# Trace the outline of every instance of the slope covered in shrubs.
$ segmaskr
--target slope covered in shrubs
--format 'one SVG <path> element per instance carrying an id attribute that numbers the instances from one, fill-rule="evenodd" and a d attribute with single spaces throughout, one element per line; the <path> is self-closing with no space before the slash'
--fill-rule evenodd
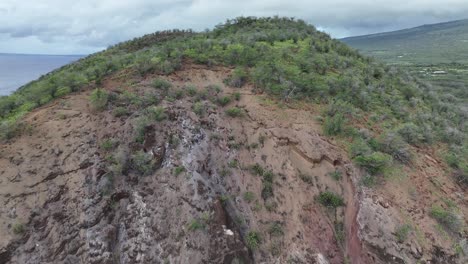
<path id="1" fill-rule="evenodd" d="M 466 183 L 468 170 L 467 159 L 467 117 L 466 110 L 452 107 L 432 92 L 430 86 L 395 68 L 378 63 L 343 44 L 302 21 L 288 18 L 263 18 L 243 17 L 228 21 L 207 32 L 197 33 L 176 30 L 155 33 L 120 44 L 64 67 L 25 86 L 10 96 L 0 98 L 0 139 L 8 139 L 21 131 L 21 115 L 58 97 L 89 87 L 99 87 L 106 76 L 124 70 L 132 74 L 144 76 L 151 73 L 167 75 L 177 71 L 186 62 L 209 65 L 222 65 L 236 68 L 233 74 L 225 81 L 236 88 L 246 82 L 252 82 L 258 92 L 265 92 L 283 101 L 302 100 L 323 106 L 323 128 L 326 135 L 348 137 L 351 143 L 350 153 L 357 163 L 373 175 L 381 174 L 392 162 L 410 163 L 412 156 L 409 145 L 422 146 L 442 142 L 447 148 L 447 158 L 459 182 Z M 95 98 L 98 107 L 104 96 L 96 91 Z M 163 82 L 154 82 L 156 88 L 167 89 Z"/>

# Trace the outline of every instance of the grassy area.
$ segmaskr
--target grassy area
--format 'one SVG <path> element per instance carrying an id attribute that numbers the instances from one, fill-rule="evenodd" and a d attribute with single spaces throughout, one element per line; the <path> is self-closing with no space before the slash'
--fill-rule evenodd
<path id="1" fill-rule="evenodd" d="M 430 65 L 444 63 L 468 63 L 468 20 L 460 20 L 451 22 L 427 25 L 413 28 L 390 32 L 347 38 L 343 39 L 344 42 L 358 49 L 365 54 L 379 58 L 389 63 L 402 65 L 409 64 L 421 64 Z"/>

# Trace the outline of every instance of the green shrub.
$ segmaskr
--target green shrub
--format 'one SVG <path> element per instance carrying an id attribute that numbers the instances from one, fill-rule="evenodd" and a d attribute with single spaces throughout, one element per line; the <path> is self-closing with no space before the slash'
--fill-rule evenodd
<path id="1" fill-rule="evenodd" d="M 345 121 L 344 116 L 341 114 L 337 114 L 333 116 L 332 117 L 328 116 L 325 118 L 323 126 L 323 131 L 325 135 L 330 136 L 335 136 L 340 134 L 344 131 L 344 127 Z"/>
<path id="2" fill-rule="evenodd" d="M 153 88 L 164 90 L 168 91 L 167 90 L 172 87 L 172 84 L 169 82 L 163 79 L 158 79 L 160 78 L 153 80 L 152 84 L 151 84 Z"/>
<path id="3" fill-rule="evenodd" d="M 304 182 L 308 184 L 313 185 L 313 177 L 309 175 L 301 173 L 299 173 L 299 178 Z"/>
<path id="4" fill-rule="evenodd" d="M 321 192 L 318 197 L 318 200 L 323 206 L 335 208 L 337 207 L 344 206 L 344 202 L 343 198 L 338 195 L 328 191 L 324 192 Z"/>
<path id="5" fill-rule="evenodd" d="M 118 142 L 112 139 L 107 138 L 109 139 L 105 139 L 101 142 L 100 146 L 103 150 L 108 151 L 112 150 L 118 143 Z"/>
<path id="6" fill-rule="evenodd" d="M 224 112 L 229 116 L 232 117 L 242 117 L 244 114 L 243 110 L 237 107 L 233 107 L 228 109 Z"/>
<path id="7" fill-rule="evenodd" d="M 260 164 L 256 163 L 257 164 L 252 165 L 250 171 L 251 169 L 251 171 L 254 175 L 263 176 L 264 170 L 262 166 Z"/>
<path id="8" fill-rule="evenodd" d="M 167 115 L 165 114 L 165 110 L 163 107 L 159 106 L 153 106 L 146 108 L 146 113 L 151 120 L 160 121 L 162 121 L 167 118 Z"/>
<path id="9" fill-rule="evenodd" d="M 133 169 L 143 176 L 146 176 L 152 173 L 154 168 L 153 159 L 152 155 L 149 154 L 142 151 L 138 151 L 133 155 L 132 156 L 131 161 L 131 165 Z"/>
<path id="10" fill-rule="evenodd" d="M 355 138 L 349 148 L 349 153 L 352 159 L 353 158 L 358 156 L 367 155 L 373 152 L 371 148 L 367 143 L 366 141 L 360 138 Z"/>
<path id="11" fill-rule="evenodd" d="M 251 231 L 247 233 L 246 238 L 246 243 L 248 248 L 252 250 L 254 250 L 258 248 L 261 242 L 261 238 L 259 233 L 255 231 Z"/>
<path id="12" fill-rule="evenodd" d="M 195 219 L 191 220 L 191 221 L 188 226 L 188 230 L 190 231 L 194 231 L 198 230 L 203 229 L 205 228 L 205 224 L 203 223 L 198 219 Z"/>
<path id="13" fill-rule="evenodd" d="M 72 92 L 71 88 L 66 86 L 62 87 L 61 87 L 56 90 L 54 94 L 54 97 L 61 97 L 68 94 Z"/>
<path id="14" fill-rule="evenodd" d="M 233 97 L 236 101 L 240 101 L 241 97 L 241 94 L 239 92 L 235 92 L 234 94 L 233 92 Z"/>
<path id="15" fill-rule="evenodd" d="M 23 234 L 25 231 L 24 225 L 20 223 L 15 223 L 12 227 L 13 233 L 16 234 Z"/>
<path id="16" fill-rule="evenodd" d="M 398 242 L 402 243 L 407 239 L 408 235 L 409 234 L 411 230 L 411 226 L 407 224 L 406 224 L 399 226 L 396 230 L 395 234 Z"/>
<path id="17" fill-rule="evenodd" d="M 251 201 L 255 200 L 255 196 L 253 192 L 247 191 L 248 192 L 244 192 L 243 196 L 244 200 L 248 203 L 253 202 Z"/>
<path id="18" fill-rule="evenodd" d="M 112 112 L 115 117 L 120 117 L 129 115 L 129 112 L 127 108 L 125 107 L 117 107 L 113 109 L 113 112 Z"/>
<path id="19" fill-rule="evenodd" d="M 203 116 L 205 112 L 205 107 L 203 103 L 201 102 L 197 102 L 193 104 L 192 108 L 194 112 L 195 113 L 199 116 Z"/>
<path id="20" fill-rule="evenodd" d="M 280 236 L 284 235 L 284 233 L 283 228 L 281 223 L 276 221 L 269 226 L 268 231 L 271 236 Z"/>
<path id="21" fill-rule="evenodd" d="M 231 98 L 227 96 L 222 96 L 224 97 L 220 97 L 217 99 L 217 103 L 221 106 L 225 106 L 227 105 L 231 102 Z"/>
<path id="22" fill-rule="evenodd" d="M 107 105 L 108 101 L 108 93 L 102 89 L 98 88 L 97 88 L 91 93 L 90 98 L 91 106 L 96 110 L 100 110 L 98 111 L 104 110 Z"/>
<path id="23" fill-rule="evenodd" d="M 459 232 L 462 230 L 464 222 L 462 215 L 461 215 L 457 213 L 455 208 L 452 208 L 448 210 L 446 210 L 439 206 L 434 205 L 431 209 L 430 212 L 430 216 L 437 220 L 439 223 L 448 229 L 454 232 Z"/>
<path id="24" fill-rule="evenodd" d="M 228 167 L 232 168 L 236 168 L 239 167 L 239 162 L 235 159 L 232 160 L 228 162 Z"/>
<path id="25" fill-rule="evenodd" d="M 328 175 L 333 179 L 336 181 L 340 181 L 342 177 L 342 175 L 341 171 L 337 170 L 334 171 L 329 173 Z"/>
<path id="26" fill-rule="evenodd" d="M 273 192 L 273 182 L 263 181 L 263 185 L 261 193 L 262 198 L 265 200 L 266 200 L 274 195 Z"/>
<path id="27" fill-rule="evenodd" d="M 229 80 L 229 85 L 235 87 L 239 88 L 243 86 L 247 81 L 248 75 L 246 71 L 242 68 L 239 68 L 239 67 L 234 70 L 232 75 Z"/>
<path id="28" fill-rule="evenodd" d="M 370 173 L 374 175 L 382 173 L 384 170 L 386 168 L 391 164 L 392 160 L 390 156 L 386 154 L 379 152 L 374 152 L 374 153 L 367 155 L 362 155 L 358 156 L 354 159 L 356 163 L 360 166 L 364 168 Z"/>
<path id="29" fill-rule="evenodd" d="M 136 120 L 135 125 L 135 141 L 139 143 L 143 143 L 144 141 L 147 128 L 151 123 L 149 119 L 146 115 L 143 115 Z"/>
<path id="30" fill-rule="evenodd" d="M 379 148 L 381 151 L 390 155 L 396 160 L 401 162 L 407 164 L 411 161 L 412 157 L 408 144 L 397 134 L 390 132 L 382 135 L 379 139 Z"/>
<path id="31" fill-rule="evenodd" d="M 175 175 L 177 176 L 186 171 L 185 167 L 181 166 L 177 166 L 179 167 L 175 167 L 174 172 Z"/>
<path id="32" fill-rule="evenodd" d="M 400 126 L 397 131 L 401 135 L 404 140 L 410 144 L 417 144 L 422 143 L 424 139 L 420 130 L 418 126 L 417 126 L 413 123 L 405 123 Z"/>
<path id="33" fill-rule="evenodd" d="M 19 125 L 17 121 L 15 120 L 3 120 L 5 121 L 0 121 L 0 141 L 7 140 L 12 138 L 16 136 L 19 132 Z"/>
<path id="34" fill-rule="evenodd" d="M 192 97 L 196 95 L 197 93 L 197 87 L 195 85 L 191 84 L 188 84 L 184 86 L 185 89 L 187 94 Z"/>

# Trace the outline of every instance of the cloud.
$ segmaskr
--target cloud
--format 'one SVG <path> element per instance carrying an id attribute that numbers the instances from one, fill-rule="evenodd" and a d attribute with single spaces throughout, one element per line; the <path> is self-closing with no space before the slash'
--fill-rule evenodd
<path id="1" fill-rule="evenodd" d="M 468 2 L 464 0 L 446 0 L 442 1 L 428 0 L 330 0 L 326 1 L 320 0 L 236 0 L 232 1 L 224 0 L 84 0 L 77 1 L 60 0 L 22 1 L 12 0 L 1 0 L 0 5 L 0 52 L 41 53 L 87 53 L 103 49 L 110 45 L 142 35 L 160 30 L 176 28 L 203 30 L 231 18 L 239 16 L 270 16 L 275 15 L 301 18 L 336 37 L 365 34 L 398 29 L 431 23 L 468 18 Z"/>

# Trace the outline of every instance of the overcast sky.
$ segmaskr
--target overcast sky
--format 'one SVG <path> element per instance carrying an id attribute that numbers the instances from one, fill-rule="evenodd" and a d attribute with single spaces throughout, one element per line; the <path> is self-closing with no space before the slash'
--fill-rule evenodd
<path id="1" fill-rule="evenodd" d="M 76 0 L 0 0 L 0 53 L 70 54 L 86 54 L 101 50 L 112 44 L 159 30 L 175 28 L 201 30 L 209 28 L 229 18 L 240 16 L 270 16 L 275 15 L 301 18 L 327 32 L 336 38 L 393 30 L 426 24 L 468 18 L 468 0 L 296 0 L 193 0 Z"/>

